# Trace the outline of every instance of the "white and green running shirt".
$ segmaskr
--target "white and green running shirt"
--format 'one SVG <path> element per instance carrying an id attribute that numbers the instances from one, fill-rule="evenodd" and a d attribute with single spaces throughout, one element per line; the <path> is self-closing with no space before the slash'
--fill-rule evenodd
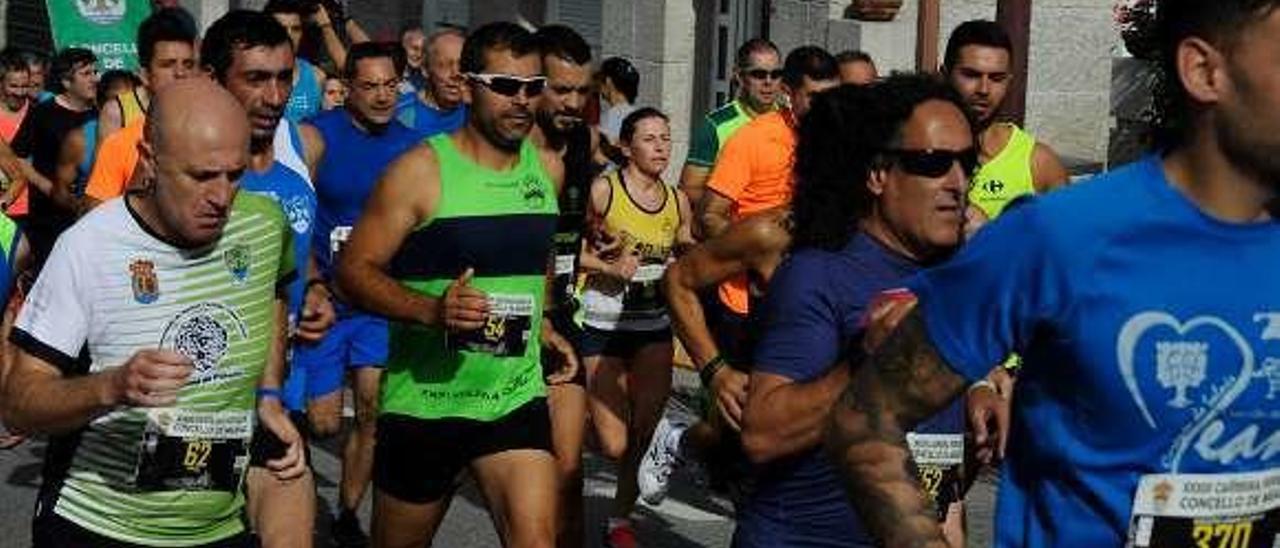
<path id="1" fill-rule="evenodd" d="M 89 531 L 128 543 L 152 546 L 189 546 L 214 542 L 241 533 L 241 489 L 255 417 L 255 390 L 264 369 L 272 336 L 277 287 L 295 276 L 289 226 L 279 207 L 268 198 L 241 191 L 234 200 L 224 233 L 216 243 L 201 249 L 180 249 L 154 236 L 120 198 L 99 206 L 61 236 L 20 313 L 11 339 L 22 349 L 60 368 L 65 376 L 83 375 L 122 365 L 139 350 L 160 348 L 177 351 L 194 361 L 195 370 L 172 407 L 147 409 L 121 406 L 97 418 L 76 433 L 52 440 L 46 459 L 39 512 L 52 511 Z"/>

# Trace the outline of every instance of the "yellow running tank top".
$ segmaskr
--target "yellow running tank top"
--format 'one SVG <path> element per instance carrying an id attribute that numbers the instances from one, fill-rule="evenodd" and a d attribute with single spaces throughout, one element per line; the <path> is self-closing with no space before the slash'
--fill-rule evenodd
<path id="1" fill-rule="evenodd" d="M 1035 189 L 1031 166 L 1031 161 L 1036 142 L 1032 136 L 1013 124 L 1006 124 L 1012 129 L 1008 141 L 1000 152 L 987 163 L 982 165 L 974 175 L 969 193 L 969 201 L 979 207 L 991 219 L 996 218 L 1011 201 L 1020 196 L 1034 193 Z"/>
<path id="2" fill-rule="evenodd" d="M 610 276 L 594 273 L 587 275 L 581 293 L 583 308 L 583 323 L 597 329 L 613 331 L 644 331 L 664 329 L 670 326 L 666 305 L 659 288 L 666 266 L 672 257 L 681 219 L 676 191 L 668 185 L 662 184 L 665 195 L 661 206 L 655 210 L 647 210 L 635 201 L 626 190 L 624 177 L 619 169 L 607 175 L 610 186 L 610 201 L 603 219 L 604 229 L 619 238 L 622 255 L 638 254 L 640 267 L 630 281 L 624 282 Z"/>
<path id="3" fill-rule="evenodd" d="M 145 115 L 147 110 L 143 103 L 143 99 L 138 90 L 134 90 L 126 93 L 122 93 L 115 98 L 120 108 L 121 114 L 121 127 L 126 126 Z"/>

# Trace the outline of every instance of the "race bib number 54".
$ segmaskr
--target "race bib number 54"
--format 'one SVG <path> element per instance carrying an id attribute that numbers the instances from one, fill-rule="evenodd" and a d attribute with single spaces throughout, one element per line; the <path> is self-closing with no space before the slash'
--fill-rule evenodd
<path id="1" fill-rule="evenodd" d="M 1133 513 L 1127 546 L 1137 548 L 1191 547 L 1198 548 L 1275 548 L 1280 542 L 1280 469 L 1260 472 L 1221 474 L 1154 474 L 1141 477 L 1134 501 Z"/>
<path id="2" fill-rule="evenodd" d="M 498 357 L 515 357 L 524 355 L 531 336 L 533 315 L 535 310 L 535 303 L 532 295 L 517 295 L 489 294 L 489 313 L 482 328 L 466 332 L 446 335 L 446 344 L 450 351 L 467 351 L 491 354 Z"/>

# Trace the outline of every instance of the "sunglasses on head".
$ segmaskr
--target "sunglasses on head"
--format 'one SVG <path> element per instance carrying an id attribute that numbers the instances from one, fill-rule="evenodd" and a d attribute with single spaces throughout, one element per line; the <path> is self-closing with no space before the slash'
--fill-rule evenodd
<path id="1" fill-rule="evenodd" d="M 949 172 L 954 164 L 958 162 L 964 174 L 969 177 L 975 172 L 978 166 L 978 153 L 976 148 L 971 147 L 960 151 L 930 149 L 918 150 L 896 149 L 890 149 L 883 151 L 886 155 L 890 157 L 906 172 L 913 175 L 932 178 L 944 176 Z"/>
<path id="2" fill-rule="evenodd" d="M 546 78 L 541 76 L 531 77 L 522 77 L 504 74 L 480 73 L 465 73 L 465 77 L 470 80 L 481 84 L 497 94 L 508 97 L 513 97 L 523 89 L 525 97 L 533 97 L 541 94 L 546 84 Z"/>
<path id="3" fill-rule="evenodd" d="M 745 74 L 754 79 L 761 80 L 767 79 L 780 80 L 783 76 L 785 72 L 781 69 L 775 69 L 771 70 L 761 69 L 752 69 L 744 71 Z"/>

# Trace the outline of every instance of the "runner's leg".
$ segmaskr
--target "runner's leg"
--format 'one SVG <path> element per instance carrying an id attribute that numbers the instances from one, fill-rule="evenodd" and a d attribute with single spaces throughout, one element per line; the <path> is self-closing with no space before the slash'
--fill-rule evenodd
<path id="1" fill-rule="evenodd" d="M 402 500 L 375 488 L 372 527 L 372 546 L 376 548 L 421 548 L 430 544 L 447 511 L 450 496 L 430 502 L 418 503 Z"/>
<path id="2" fill-rule="evenodd" d="M 638 494 L 637 473 L 644 450 L 648 447 L 655 428 L 662 415 L 671 387 L 671 375 L 673 348 L 668 335 L 666 342 L 649 343 L 639 348 L 630 361 L 629 385 L 626 390 L 627 404 L 631 414 L 629 423 L 627 444 L 618 474 L 618 487 L 614 499 L 613 517 L 626 519 L 633 511 Z"/>
<path id="3" fill-rule="evenodd" d="M 582 546 L 584 530 L 582 521 L 583 501 L 582 449 L 586 426 L 587 398 L 585 388 L 577 383 L 570 382 L 548 387 L 548 402 L 550 413 L 553 450 L 555 456 L 559 486 L 559 497 L 560 518 L 557 523 L 557 545 L 562 548 L 578 547 Z"/>
<path id="4" fill-rule="evenodd" d="M 625 366 L 625 361 L 620 358 L 600 355 L 584 357 L 585 365 L 587 369 L 587 390 L 589 397 L 589 410 L 601 453 L 607 458 L 619 463 L 626 454 L 631 411 L 627 395 L 628 376 Z"/>
<path id="5" fill-rule="evenodd" d="M 349 431 L 343 449 L 342 478 L 340 488 L 340 502 L 343 510 L 356 511 L 365 494 L 372 475 L 379 391 L 383 370 L 379 367 L 361 367 L 353 370 L 352 374 L 355 397 L 355 410 L 356 414 L 355 427 Z"/>
<path id="6" fill-rule="evenodd" d="M 254 466 L 249 469 L 246 480 L 246 511 L 263 548 L 304 548 L 312 546 L 315 514 L 315 485 L 312 473 L 309 469 L 298 480 L 280 481 L 266 468 Z"/>
<path id="7" fill-rule="evenodd" d="M 484 495 L 504 546 L 511 548 L 549 548 L 555 545 L 557 474 L 555 458 L 547 451 L 520 449 L 505 451 L 481 457 L 472 462 L 471 470 Z"/>

